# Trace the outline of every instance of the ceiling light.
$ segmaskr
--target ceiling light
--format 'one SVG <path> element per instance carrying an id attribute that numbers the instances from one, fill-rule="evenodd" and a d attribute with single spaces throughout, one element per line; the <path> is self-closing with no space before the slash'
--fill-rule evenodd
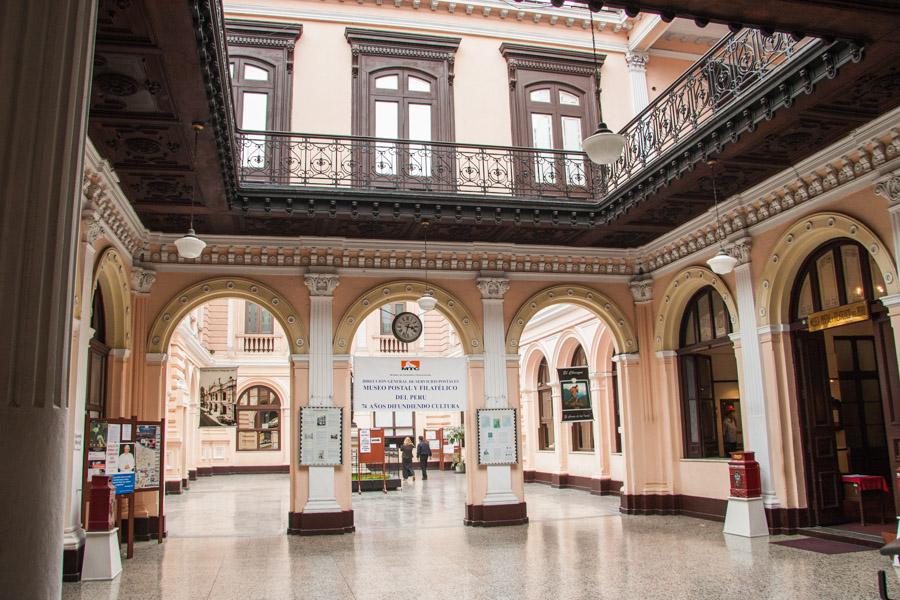
<path id="1" fill-rule="evenodd" d="M 422 295 L 417 301 L 419 308 L 423 311 L 429 311 L 434 309 L 437 305 L 437 300 L 431 291 L 426 289 L 422 294 Z"/>
<path id="2" fill-rule="evenodd" d="M 191 200 L 190 223 L 188 233 L 174 242 L 177 250 L 180 257 L 187 259 L 195 259 L 199 257 L 206 246 L 205 242 L 197 237 L 193 225 L 195 191 L 197 186 L 196 180 L 191 192 Z M 195 132 L 194 139 L 194 149 L 193 156 L 195 168 L 198 160 L 197 153 L 198 138 L 199 134 L 204 128 L 203 122 L 195 122 L 191 124 Z"/>
<path id="3" fill-rule="evenodd" d="M 727 253 L 724 249 L 720 249 L 714 257 L 710 258 L 707 262 L 710 268 L 715 274 L 722 275 L 731 273 L 737 264 L 737 259 Z"/>
<path id="4" fill-rule="evenodd" d="M 597 102 L 599 125 L 597 130 L 591 135 L 582 141 L 582 149 L 593 163 L 601 165 L 607 165 L 615 162 L 622 153 L 625 146 L 625 137 L 611 131 L 603 121 L 601 99 L 601 78 L 597 52 L 593 19 L 593 12 L 589 9 L 594 68 L 594 75 L 596 87 L 595 93 Z"/>

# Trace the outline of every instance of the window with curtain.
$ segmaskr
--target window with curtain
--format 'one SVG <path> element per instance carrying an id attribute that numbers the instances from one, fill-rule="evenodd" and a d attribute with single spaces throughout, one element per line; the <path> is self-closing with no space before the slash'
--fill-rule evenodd
<path id="1" fill-rule="evenodd" d="M 574 452 L 590 452 L 594 450 L 593 421 L 571 423 L 570 427 L 572 444 L 571 449 Z M 575 350 L 569 365 L 570 367 L 588 366 L 586 354 L 580 343 Z"/>
<path id="2" fill-rule="evenodd" d="M 280 450 L 280 413 L 281 405 L 279 397 L 275 391 L 265 386 L 259 385 L 248 388 L 239 396 L 237 410 L 237 451 L 269 451 Z"/>
<path id="3" fill-rule="evenodd" d="M 549 366 L 545 358 L 542 358 L 541 362 L 538 368 L 537 379 L 538 411 L 539 415 L 538 438 L 539 450 L 555 450 L 554 420 L 552 394 L 550 383 L 550 375 Z"/>
<path id="4" fill-rule="evenodd" d="M 274 319 L 272 314 L 268 310 L 248 300 L 245 304 L 245 325 L 244 332 L 248 334 L 274 334 Z"/>

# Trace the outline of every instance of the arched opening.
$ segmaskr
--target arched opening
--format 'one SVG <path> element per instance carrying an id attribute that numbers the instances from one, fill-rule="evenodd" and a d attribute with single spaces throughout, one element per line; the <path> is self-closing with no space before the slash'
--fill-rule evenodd
<path id="1" fill-rule="evenodd" d="M 680 402 L 682 422 L 683 450 L 685 458 L 726 458 L 733 452 L 743 449 L 743 434 L 737 363 L 731 338 L 732 321 L 728 308 L 718 290 L 710 286 L 704 286 L 688 301 L 681 319 L 678 353 L 680 380 Z"/>
<path id="2" fill-rule="evenodd" d="M 881 480 L 885 483 L 885 494 L 889 494 L 894 473 L 899 465 L 894 450 L 900 442 L 900 428 L 892 418 L 900 407 L 900 384 L 897 373 L 894 339 L 886 308 L 877 300 L 888 292 L 882 270 L 865 246 L 852 239 L 841 237 L 822 243 L 806 257 L 794 278 L 790 298 L 790 316 L 806 477 L 807 500 L 813 524 L 852 528 L 865 521 L 871 524 L 874 514 L 882 515 Z M 868 483 L 857 481 L 856 476 L 866 476 Z M 870 492 L 863 489 L 871 485 L 877 490 Z"/>
<path id="3" fill-rule="evenodd" d="M 598 494 L 618 492 L 626 478 L 625 456 L 622 452 L 618 381 L 613 355 L 633 353 L 636 349 L 628 321 L 611 300 L 591 289 L 579 286 L 560 286 L 540 292 L 525 302 L 513 319 L 507 339 L 507 349 L 516 348 L 520 358 L 520 380 L 522 448 L 526 482 L 542 483 L 557 487 L 582 489 Z M 530 514 L 538 514 L 552 507 L 557 500 L 553 493 L 531 486 L 526 486 Z M 603 510 L 618 512 L 617 501 L 601 505 Z"/>
<path id="4" fill-rule="evenodd" d="M 89 418 L 101 418 L 106 417 L 107 393 L 107 367 L 110 347 L 107 343 L 106 316 L 102 290 L 97 285 L 92 299 L 91 320 L 91 327 L 94 333 L 89 342 L 86 384 L 87 388 L 86 399 L 86 410 Z"/>

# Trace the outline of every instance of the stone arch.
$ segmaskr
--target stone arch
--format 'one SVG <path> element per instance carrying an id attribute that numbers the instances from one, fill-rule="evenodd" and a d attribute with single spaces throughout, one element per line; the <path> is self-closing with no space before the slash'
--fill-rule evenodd
<path id="1" fill-rule="evenodd" d="M 165 353 L 175 328 L 188 313 L 201 304 L 219 298 L 239 298 L 251 301 L 267 309 L 278 321 L 289 340 L 290 354 L 306 354 L 307 346 L 300 323 L 300 319 L 296 310 L 281 294 L 261 283 L 250 279 L 235 277 L 221 277 L 201 281 L 178 292 L 161 310 L 154 321 L 148 336 L 147 353 Z"/>
<path id="2" fill-rule="evenodd" d="M 757 321 L 759 325 L 786 324 L 790 319 L 790 298 L 795 279 L 806 258 L 817 248 L 828 241 L 839 238 L 845 238 L 859 242 L 866 248 L 882 274 L 888 295 L 900 294 L 900 285 L 898 281 L 896 267 L 886 244 L 870 229 L 858 220 L 840 213 L 824 212 L 804 217 L 789 227 L 772 250 L 763 270 L 756 297 Z"/>
<path id="3" fill-rule="evenodd" d="M 614 338 L 618 353 L 633 353 L 638 351 L 637 339 L 633 327 L 619 306 L 605 295 L 590 287 L 574 284 L 552 286 L 539 291 L 526 300 L 517 311 L 508 327 L 506 339 L 506 351 L 510 354 L 517 354 L 519 341 L 526 324 L 537 312 L 551 305 L 565 303 L 577 305 L 587 309 L 599 317 L 609 329 Z"/>
<path id="4" fill-rule="evenodd" d="M 603 372 L 608 371 L 614 351 L 613 340 L 608 327 L 604 326 L 598 328 L 593 337 L 591 354 L 589 357 L 591 370 L 597 372 Z"/>
<path id="5" fill-rule="evenodd" d="M 522 381 L 526 383 L 525 387 L 528 389 L 533 389 L 532 384 L 536 383 L 539 365 L 543 359 L 547 360 L 548 366 L 549 367 L 551 359 L 539 344 L 535 344 L 528 350 L 522 365 Z"/>
<path id="6" fill-rule="evenodd" d="M 349 354 L 355 331 L 366 316 L 376 308 L 387 303 L 399 301 L 416 301 L 427 288 L 424 282 L 412 280 L 400 280 L 380 284 L 366 291 L 345 311 L 337 325 L 333 342 L 333 354 Z M 481 354 L 483 350 L 479 326 L 466 306 L 457 298 L 449 292 L 429 282 L 427 289 L 431 291 L 438 302 L 437 308 L 452 324 L 460 338 L 464 354 Z"/>
<path id="7" fill-rule="evenodd" d="M 734 332 L 740 331 L 739 318 L 733 294 L 725 282 L 708 268 L 701 266 L 692 266 L 681 271 L 672 279 L 663 296 L 655 327 L 655 346 L 657 351 L 677 349 L 680 341 L 679 336 L 683 313 L 689 302 L 699 290 L 710 285 L 720 294 L 728 310 Z"/>
<path id="8" fill-rule="evenodd" d="M 578 345 L 584 349 L 586 356 L 590 357 L 592 354 L 592 349 L 587 340 L 575 329 L 567 329 L 562 332 L 557 339 L 554 345 L 553 354 L 552 358 L 548 360 L 551 369 L 562 368 L 567 366 L 571 360 Z"/>
<path id="9" fill-rule="evenodd" d="M 116 248 L 109 247 L 102 253 L 96 263 L 93 278 L 92 293 L 99 287 L 103 297 L 105 312 L 107 343 L 111 348 L 130 349 L 132 345 L 132 326 L 131 291 L 129 277 L 127 271 L 128 267 Z M 91 303 L 90 297 L 84 300 Z"/>

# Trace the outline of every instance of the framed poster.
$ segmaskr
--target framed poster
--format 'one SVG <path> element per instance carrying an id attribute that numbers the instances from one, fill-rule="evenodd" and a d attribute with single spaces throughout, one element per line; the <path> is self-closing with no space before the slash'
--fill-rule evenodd
<path id="1" fill-rule="evenodd" d="M 477 409 L 478 443 L 478 463 L 482 465 L 509 465 L 518 463 L 516 420 L 516 408 L 504 408 L 502 409 Z"/>
<path id="2" fill-rule="evenodd" d="M 306 466 L 338 466 L 342 464 L 342 407 L 300 407 L 300 464 Z"/>
<path id="3" fill-rule="evenodd" d="M 156 424 L 137 424 L 134 443 L 135 453 L 135 473 L 136 477 L 135 489 L 141 490 L 160 488 L 161 451 L 162 447 L 161 438 L 161 426 Z"/>
<path id="4" fill-rule="evenodd" d="M 236 425 L 236 412 L 237 368 L 204 368 L 199 370 L 200 396 L 200 427 L 211 427 L 232 426 Z"/>
<path id="5" fill-rule="evenodd" d="M 588 367 L 557 368 L 561 390 L 562 412 L 562 422 L 593 421 L 593 416 L 590 390 L 589 371 Z"/>

